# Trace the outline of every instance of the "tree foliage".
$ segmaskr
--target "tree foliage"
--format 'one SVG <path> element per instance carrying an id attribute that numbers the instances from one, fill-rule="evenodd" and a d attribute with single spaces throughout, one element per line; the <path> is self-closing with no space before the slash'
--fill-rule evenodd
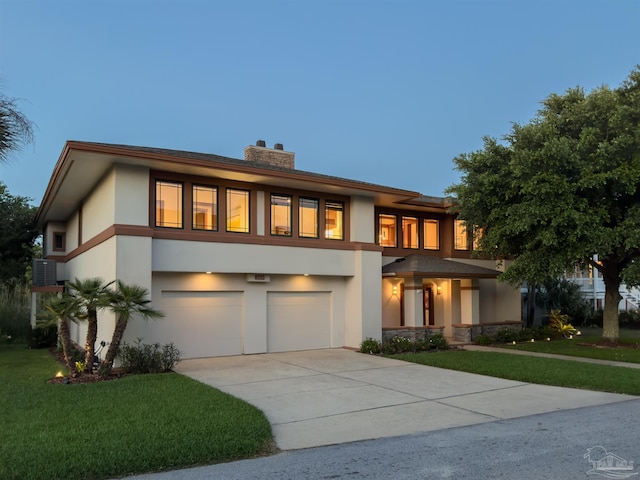
<path id="1" fill-rule="evenodd" d="M 513 283 L 524 281 L 540 284 L 550 277 L 557 277 L 576 266 L 591 265 L 603 274 L 606 289 L 603 337 L 613 341 L 618 339 L 617 307 L 620 297 L 618 290 L 622 280 L 637 285 L 640 256 L 640 66 L 637 66 L 617 89 L 601 86 L 587 94 L 581 87 L 571 88 L 563 95 L 553 94 L 544 100 L 536 116 L 527 125 L 515 124 L 501 142 L 485 136 L 482 150 L 458 156 L 454 161 L 462 174 L 461 182 L 447 190 L 457 197 L 459 217 L 471 225 L 478 225 L 483 233 L 480 244 L 485 253 L 497 258 L 511 257 L 515 259 L 502 278 Z"/>
<path id="2" fill-rule="evenodd" d="M 23 279 L 26 269 L 30 264 L 34 250 L 34 243 L 38 235 L 35 223 L 36 208 L 30 205 L 28 197 L 12 196 L 4 183 L 0 182 L 0 223 L 2 227 L 0 231 L 0 281 L 6 281 L 12 279 Z"/>
<path id="3" fill-rule="evenodd" d="M 0 162 L 5 162 L 9 160 L 9 155 L 13 152 L 21 150 L 23 146 L 33 142 L 33 124 L 17 109 L 17 99 L 8 97 L 0 93 Z"/>

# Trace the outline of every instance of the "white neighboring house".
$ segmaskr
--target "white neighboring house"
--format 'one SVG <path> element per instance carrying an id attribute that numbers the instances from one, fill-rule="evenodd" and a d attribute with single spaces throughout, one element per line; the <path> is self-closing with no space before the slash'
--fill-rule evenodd
<path id="1" fill-rule="evenodd" d="M 605 301 L 605 284 L 601 273 L 596 269 L 590 266 L 587 270 L 575 269 L 575 271 L 566 273 L 565 278 L 579 285 L 583 294 L 584 298 L 590 302 L 595 310 L 603 310 Z M 619 291 L 622 298 L 618 306 L 618 310 L 636 310 L 640 308 L 640 289 L 636 287 L 628 287 L 621 283 Z M 598 261 L 597 254 L 593 260 Z"/>
<path id="2" fill-rule="evenodd" d="M 416 192 L 297 170 L 292 152 L 285 151 L 280 143 L 268 149 L 263 141 L 245 148 L 243 160 L 208 154 L 134 146 L 68 141 L 60 155 L 37 214 L 37 224 L 43 235 L 44 260 L 36 262 L 33 292 L 62 291 L 66 281 L 94 277 L 138 284 L 150 290 L 152 305 L 167 316 L 155 321 L 132 320 L 125 334 L 125 342 L 141 337 L 146 342 L 175 343 L 187 358 L 339 347 L 358 348 L 363 339 L 399 334 L 417 336 L 438 333 L 464 340 L 504 325 L 520 327 L 520 291 L 495 281 L 501 267 L 494 261 L 472 259 L 473 246 L 463 224 L 448 213 L 449 199 L 423 196 Z M 113 315 L 103 310 L 99 318 L 98 341 L 109 341 L 114 325 Z M 73 341 L 82 344 L 86 331 L 82 323 L 72 326 Z"/>

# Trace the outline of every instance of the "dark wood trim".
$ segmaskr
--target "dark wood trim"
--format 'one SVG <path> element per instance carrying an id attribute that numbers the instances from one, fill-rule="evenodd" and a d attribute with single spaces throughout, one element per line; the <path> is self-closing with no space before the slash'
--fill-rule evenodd
<path id="1" fill-rule="evenodd" d="M 259 236 L 239 233 L 234 234 L 204 231 L 196 231 L 186 232 L 182 230 L 162 229 L 156 229 L 146 226 L 127 225 L 117 224 L 109 227 L 66 255 L 49 255 L 45 258 L 66 262 L 82 254 L 116 235 L 149 237 L 156 239 L 195 241 L 217 243 L 236 243 L 252 245 L 266 245 L 325 249 L 330 250 L 339 250 L 362 251 L 381 252 L 379 245 L 355 242 L 341 242 L 330 240 L 302 239 L 283 237 Z"/>
<path id="2" fill-rule="evenodd" d="M 64 290 L 64 286 L 62 285 L 56 285 L 54 286 L 31 286 L 30 289 L 32 293 L 54 293 L 63 292 Z"/>

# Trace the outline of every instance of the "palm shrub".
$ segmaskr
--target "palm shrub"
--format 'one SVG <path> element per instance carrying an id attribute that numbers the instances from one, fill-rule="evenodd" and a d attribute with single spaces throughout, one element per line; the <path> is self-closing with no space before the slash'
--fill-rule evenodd
<path id="1" fill-rule="evenodd" d="M 126 328 L 129 320 L 134 316 L 139 316 L 146 320 L 151 319 L 159 318 L 164 316 L 162 312 L 156 310 L 151 307 L 147 289 L 138 285 L 128 285 L 117 279 L 115 290 L 109 292 L 108 296 L 109 302 L 109 307 L 114 313 L 116 317 L 116 322 L 110 345 L 103 361 L 99 368 L 100 375 L 110 375 Z"/>
<path id="2" fill-rule="evenodd" d="M 49 325 L 44 321 L 42 327 L 49 326 L 53 323 L 58 323 L 58 332 L 65 362 L 71 376 L 76 376 L 78 372 L 77 366 L 74 357 L 70 334 L 69 323 L 79 310 L 79 304 L 78 299 L 65 292 L 59 296 L 51 297 L 43 307 L 51 314 Z"/>
<path id="3" fill-rule="evenodd" d="M 105 284 L 102 279 L 97 277 L 80 280 L 77 278 L 68 284 L 72 295 L 77 299 L 79 307 L 77 315 L 78 319 L 87 321 L 87 334 L 85 344 L 85 372 L 92 373 L 98 327 L 97 320 L 97 314 L 98 310 L 106 308 L 109 304 L 110 298 L 110 292 L 108 288 L 113 282 Z"/>

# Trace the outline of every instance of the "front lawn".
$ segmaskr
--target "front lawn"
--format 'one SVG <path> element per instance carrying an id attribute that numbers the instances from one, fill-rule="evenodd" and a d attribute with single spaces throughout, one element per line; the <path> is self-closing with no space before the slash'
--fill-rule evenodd
<path id="1" fill-rule="evenodd" d="M 505 348 L 536 352 L 582 357 L 623 362 L 636 363 L 640 363 L 640 338 L 632 337 L 621 337 L 620 341 L 628 346 L 614 348 L 602 347 L 595 345 L 601 340 L 601 336 L 581 336 L 570 339 L 559 339 L 548 342 L 540 341 L 532 343 L 519 343 L 515 345 L 504 345 Z"/>
<path id="2" fill-rule="evenodd" d="M 640 372 L 635 369 L 594 364 L 575 361 L 553 359 L 493 352 L 451 350 L 447 351 L 397 354 L 389 356 L 392 358 L 437 367 L 485 375 L 531 383 L 635 395 L 640 395 Z"/>
<path id="3" fill-rule="evenodd" d="M 22 346 L 0 346 L 0 426 L 0 479 L 99 479 L 229 461 L 268 453 L 272 448 L 271 428 L 263 413 L 245 402 L 178 374 L 165 374 L 128 376 L 118 380 L 87 384 L 49 384 L 45 382 L 61 368 L 47 350 L 29 350 Z"/>

